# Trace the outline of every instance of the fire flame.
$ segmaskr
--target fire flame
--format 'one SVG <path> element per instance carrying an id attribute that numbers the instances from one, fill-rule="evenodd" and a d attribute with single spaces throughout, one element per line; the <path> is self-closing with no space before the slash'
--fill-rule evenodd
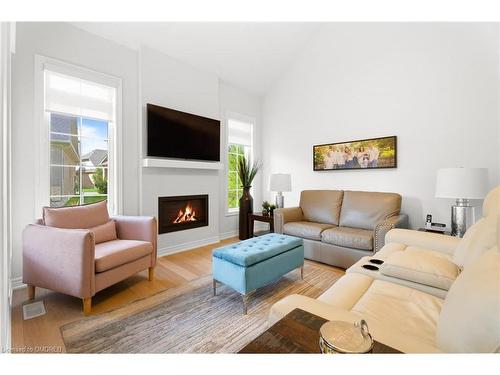
<path id="1" fill-rule="evenodd" d="M 179 210 L 177 218 L 175 219 L 173 223 L 175 224 L 192 221 L 197 221 L 196 214 L 196 213 L 193 209 L 192 205 L 188 202 L 184 210 Z"/>

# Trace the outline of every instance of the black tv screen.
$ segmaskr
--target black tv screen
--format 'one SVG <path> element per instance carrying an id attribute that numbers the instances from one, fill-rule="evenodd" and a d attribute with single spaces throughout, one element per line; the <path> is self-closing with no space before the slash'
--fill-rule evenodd
<path id="1" fill-rule="evenodd" d="M 175 158 L 214 161 L 220 161 L 220 121 L 163 107 L 147 103 L 147 155 L 154 157 Z"/>

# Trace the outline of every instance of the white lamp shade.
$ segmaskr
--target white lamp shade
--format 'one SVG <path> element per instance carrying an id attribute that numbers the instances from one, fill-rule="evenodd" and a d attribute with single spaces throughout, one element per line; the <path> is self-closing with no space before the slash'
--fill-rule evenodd
<path id="1" fill-rule="evenodd" d="M 272 174 L 270 180 L 270 191 L 279 192 L 287 192 L 291 191 L 291 175 L 289 174 Z"/>
<path id="2" fill-rule="evenodd" d="M 446 168 L 438 170 L 437 174 L 435 195 L 439 198 L 449 198 L 482 199 L 486 196 L 487 188 L 488 170 L 485 168 Z"/>

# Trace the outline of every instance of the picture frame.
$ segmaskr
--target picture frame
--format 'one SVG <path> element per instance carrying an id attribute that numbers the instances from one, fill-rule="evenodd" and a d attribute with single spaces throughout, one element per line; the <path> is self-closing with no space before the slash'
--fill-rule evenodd
<path id="1" fill-rule="evenodd" d="M 342 142 L 329 143 L 313 145 L 313 171 L 363 170 L 372 169 L 380 169 L 397 168 L 397 136 L 387 136 L 381 137 Z"/>

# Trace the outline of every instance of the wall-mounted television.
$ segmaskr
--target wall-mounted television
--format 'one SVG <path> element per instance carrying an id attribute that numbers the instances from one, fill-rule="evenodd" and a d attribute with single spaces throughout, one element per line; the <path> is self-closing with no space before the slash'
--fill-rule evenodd
<path id="1" fill-rule="evenodd" d="M 187 159 L 213 161 L 220 161 L 220 121 L 155 105 L 151 104 L 147 104 L 147 156 L 152 157 L 157 157 Z"/>

